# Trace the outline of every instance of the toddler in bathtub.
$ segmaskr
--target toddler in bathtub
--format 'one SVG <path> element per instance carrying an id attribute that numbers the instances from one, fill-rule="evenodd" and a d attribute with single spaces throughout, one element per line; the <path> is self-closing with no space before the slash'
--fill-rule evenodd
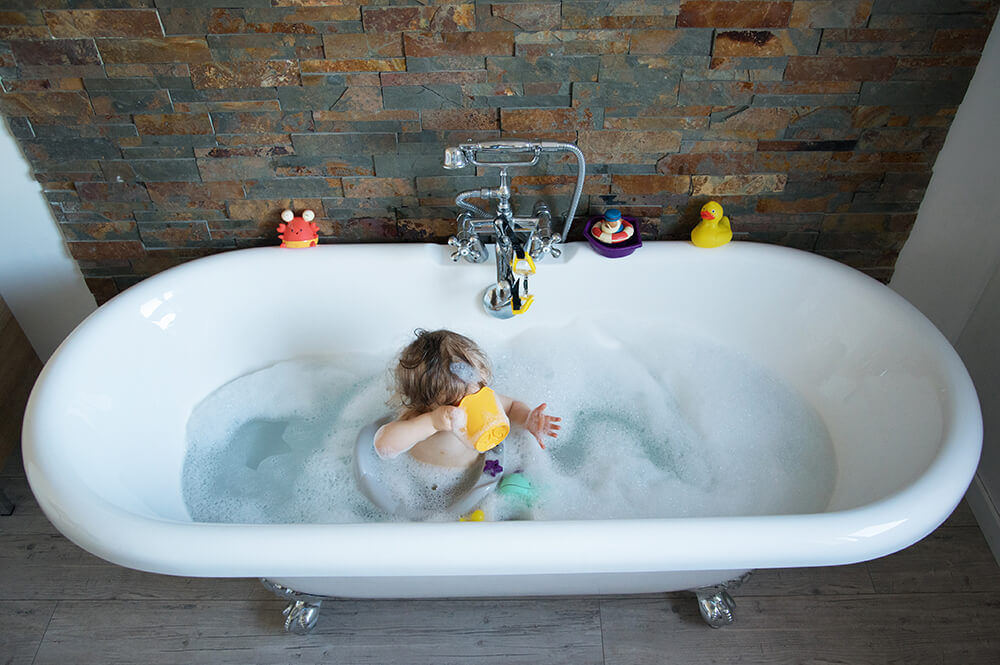
<path id="1" fill-rule="evenodd" d="M 483 351 L 469 338 L 448 330 L 427 331 L 418 330 L 414 341 L 402 350 L 395 372 L 396 398 L 403 410 L 399 418 L 382 426 L 375 434 L 374 445 L 377 455 L 386 460 L 408 451 L 413 458 L 421 462 L 442 467 L 467 468 L 477 461 L 481 450 L 467 437 L 465 412 L 458 406 L 464 397 L 486 390 L 491 377 L 488 359 Z M 556 437 L 560 428 L 560 418 L 546 414 L 544 403 L 533 409 L 523 402 L 498 394 L 496 398 L 510 422 L 527 429 L 544 449 L 543 437 Z"/>

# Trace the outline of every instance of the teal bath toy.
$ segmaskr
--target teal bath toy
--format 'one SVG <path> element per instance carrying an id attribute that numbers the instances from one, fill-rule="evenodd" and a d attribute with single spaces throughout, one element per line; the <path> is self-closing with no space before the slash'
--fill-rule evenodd
<path id="1" fill-rule="evenodd" d="M 529 505 L 533 503 L 537 497 L 537 493 L 535 489 L 523 472 L 516 472 L 507 475 L 502 478 L 497 489 L 498 493 L 509 497 L 518 499 Z"/>

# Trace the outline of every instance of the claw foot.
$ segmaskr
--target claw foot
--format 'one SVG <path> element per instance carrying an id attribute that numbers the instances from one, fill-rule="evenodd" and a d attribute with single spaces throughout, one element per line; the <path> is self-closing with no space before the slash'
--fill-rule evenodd
<path id="1" fill-rule="evenodd" d="M 713 628 L 719 628 L 730 625 L 735 621 L 734 611 L 735 607 L 735 602 L 726 589 L 710 588 L 696 591 L 699 610 L 704 621 Z"/>
<path id="2" fill-rule="evenodd" d="M 318 620 L 320 611 L 320 602 L 309 602 L 301 600 L 297 600 L 289 603 L 282 612 L 285 617 L 284 626 L 286 632 L 290 632 L 299 635 L 305 635 L 311 632 Z"/>
<path id="3" fill-rule="evenodd" d="M 272 592 L 281 598 L 290 601 L 281 613 L 285 616 L 284 625 L 285 631 L 300 635 L 308 634 L 315 626 L 318 620 L 322 601 L 322 597 L 301 593 L 267 579 L 261 579 L 262 584 Z"/>

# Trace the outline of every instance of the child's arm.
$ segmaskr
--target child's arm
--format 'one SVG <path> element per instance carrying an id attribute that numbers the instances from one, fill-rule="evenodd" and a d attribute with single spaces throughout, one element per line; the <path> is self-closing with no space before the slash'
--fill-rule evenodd
<path id="1" fill-rule="evenodd" d="M 533 409 L 523 402 L 498 394 L 501 403 L 510 421 L 528 430 L 536 439 L 541 448 L 545 448 L 543 436 L 557 437 L 560 427 L 561 418 L 544 414 L 547 404 L 544 403 Z"/>
<path id="2" fill-rule="evenodd" d="M 408 450 L 418 443 L 428 438 L 439 431 L 452 431 L 454 424 L 454 415 L 458 407 L 448 406 L 443 406 L 431 411 L 411 418 L 397 420 L 382 426 L 376 433 L 374 439 L 374 446 L 377 454 L 384 459 L 393 458 Z"/>

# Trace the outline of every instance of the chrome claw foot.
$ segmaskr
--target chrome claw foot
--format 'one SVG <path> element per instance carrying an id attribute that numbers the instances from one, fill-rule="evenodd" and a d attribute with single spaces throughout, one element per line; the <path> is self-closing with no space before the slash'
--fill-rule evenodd
<path id="1" fill-rule="evenodd" d="M 269 590 L 281 598 L 290 601 L 281 613 L 285 616 L 284 625 L 285 631 L 300 635 L 308 634 L 315 626 L 319 618 L 322 597 L 301 593 L 272 581 L 262 578 L 261 582 Z"/>
<path id="2" fill-rule="evenodd" d="M 735 620 L 734 612 L 735 602 L 729 593 L 723 588 L 711 588 L 696 591 L 698 605 L 701 616 L 708 625 L 713 628 L 719 628 L 733 624 Z"/>
<path id="3" fill-rule="evenodd" d="M 306 635 L 312 631 L 319 619 L 321 601 L 312 601 L 296 600 L 290 602 L 282 612 L 285 617 L 284 626 L 286 632 L 290 632 L 299 635 Z"/>
<path id="4" fill-rule="evenodd" d="M 738 588 L 750 578 L 752 571 L 747 571 L 738 577 L 724 583 L 692 590 L 696 596 L 700 613 L 705 622 L 712 628 L 719 628 L 733 624 L 735 620 L 734 612 L 736 604 L 728 590 Z"/>

